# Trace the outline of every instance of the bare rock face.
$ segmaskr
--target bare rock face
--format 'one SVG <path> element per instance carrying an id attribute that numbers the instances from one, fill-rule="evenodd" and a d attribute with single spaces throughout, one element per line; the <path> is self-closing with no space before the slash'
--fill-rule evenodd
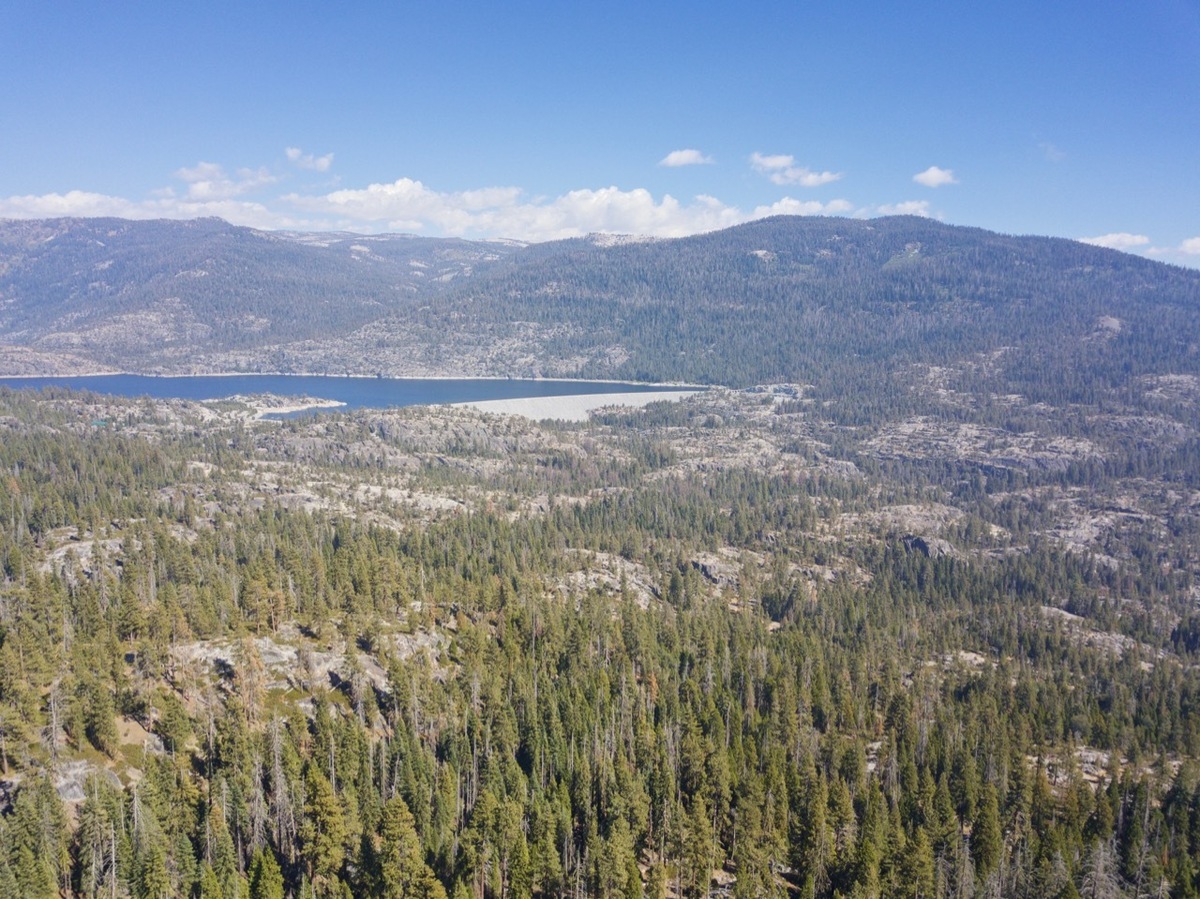
<path id="1" fill-rule="evenodd" d="M 86 800 L 86 788 L 91 777 L 97 776 L 108 781 L 110 785 L 117 789 L 122 787 L 121 781 L 114 772 L 84 760 L 76 760 L 58 765 L 54 773 L 55 787 L 61 799 L 66 803 L 79 804 Z"/>
<path id="2" fill-rule="evenodd" d="M 904 546 L 911 552 L 918 552 L 931 559 L 936 559 L 944 557 L 957 557 L 958 553 L 950 543 L 944 539 L 935 537 L 928 537 L 910 534 L 903 538 Z"/>

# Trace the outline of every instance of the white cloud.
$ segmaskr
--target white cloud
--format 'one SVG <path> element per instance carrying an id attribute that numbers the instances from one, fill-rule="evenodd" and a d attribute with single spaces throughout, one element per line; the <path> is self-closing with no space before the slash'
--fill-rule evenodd
<path id="1" fill-rule="evenodd" d="M 74 190 L 63 193 L 54 193 L 42 195 L 11 196 L 0 200 L 0 217 L 17 218 L 84 217 L 102 217 L 107 216 L 131 218 L 142 218 L 147 216 L 138 215 L 138 205 L 124 199 L 91 192 Z"/>
<path id="2" fill-rule="evenodd" d="M 682 149 L 669 152 L 658 164 L 664 167 L 678 167 L 710 164 L 714 162 L 713 158 L 704 154 L 698 149 Z"/>
<path id="3" fill-rule="evenodd" d="M 818 201 L 801 201 L 790 197 L 786 197 L 769 206 L 758 206 L 748 218 L 755 219 L 778 215 L 803 215 L 807 216 L 820 215 L 845 215 L 853 211 L 853 205 L 844 199 L 836 199 L 824 204 Z"/>
<path id="4" fill-rule="evenodd" d="M 881 204 L 865 214 L 869 215 L 874 214 L 886 216 L 899 215 L 912 215 L 926 217 L 930 217 L 929 202 L 924 200 L 911 200 L 893 204 Z"/>
<path id="5" fill-rule="evenodd" d="M 949 169 L 943 169 L 935 165 L 913 176 L 912 180 L 927 187 L 936 188 L 945 185 L 958 183 L 953 171 Z"/>
<path id="6" fill-rule="evenodd" d="M 1151 246 L 1138 249 L 1137 252 L 1162 261 L 1193 268 L 1200 268 L 1200 237 L 1193 237 L 1181 241 L 1178 245 L 1166 247 L 1160 246 Z"/>
<path id="7" fill-rule="evenodd" d="M 755 152 L 750 157 L 752 165 L 755 169 L 761 172 L 784 170 L 794 165 L 794 157 L 790 155 L 767 155 Z"/>
<path id="8" fill-rule="evenodd" d="M 836 181 L 842 177 L 841 173 L 827 171 L 815 172 L 805 167 L 795 165 L 795 158 L 790 155 L 765 155 L 754 151 L 749 159 L 754 170 L 767 176 L 773 183 L 780 185 L 797 184 L 804 187 L 816 187 Z"/>
<path id="9" fill-rule="evenodd" d="M 168 189 L 155 191 L 151 199 L 141 201 L 78 190 L 40 195 L 12 196 L 0 199 L 0 218 L 103 217 L 116 217 L 141 220 L 162 218 L 173 219 L 190 219 L 212 216 L 220 217 L 234 224 L 264 229 L 317 229 L 323 225 L 319 222 L 279 214 L 261 203 L 225 198 L 199 200 L 190 196 L 181 198 Z"/>
<path id="10" fill-rule="evenodd" d="M 229 177 L 220 164 L 201 162 L 194 166 L 181 168 L 175 172 L 175 176 L 188 184 L 187 198 L 198 201 L 208 201 L 226 199 L 238 196 L 275 182 L 277 179 L 265 168 L 254 169 L 244 168 L 238 170 L 235 178 Z"/>
<path id="11" fill-rule="evenodd" d="M 623 191 L 615 187 L 575 190 L 550 200 L 523 200 L 519 188 L 503 187 L 461 192 L 438 192 L 413 179 L 401 178 L 394 182 L 312 196 L 290 195 L 283 199 L 308 212 L 334 216 L 349 227 L 383 223 L 390 229 L 399 225 L 406 230 L 439 232 L 454 235 L 484 235 L 507 236 L 533 241 L 583 235 L 592 232 L 616 232 L 676 236 L 736 224 L 739 213 L 703 196 L 687 207 L 667 194 L 658 202 L 644 189 Z"/>
<path id="12" fill-rule="evenodd" d="M 1078 239 L 1084 243 L 1128 252 L 1136 248 L 1148 246 L 1151 242 L 1149 236 L 1122 232 L 1118 232 L 1092 237 L 1086 237 Z"/>
<path id="13" fill-rule="evenodd" d="M 328 171 L 333 162 L 334 154 L 329 153 L 319 157 L 304 153 L 300 148 L 292 147 L 287 147 L 285 151 L 287 158 L 299 168 L 307 170 L 322 172 Z"/>
<path id="14" fill-rule="evenodd" d="M 350 188 L 331 186 L 319 192 L 282 194 L 266 188 L 282 180 L 268 168 L 240 168 L 231 173 L 220 163 L 203 161 L 173 171 L 174 185 L 159 186 L 139 200 L 80 190 L 38 195 L 0 197 L 0 217 L 24 218 L 113 216 L 131 219 L 221 217 L 232 223 L 264 229 L 379 231 L 405 231 L 479 238 L 502 237 L 534 241 L 580 236 L 595 232 L 675 237 L 720 229 L 762 217 L 777 215 L 861 215 L 845 198 L 822 202 L 785 196 L 772 203 L 745 210 L 704 194 L 683 201 L 666 193 L 656 196 L 644 188 L 622 189 L 616 186 L 571 190 L 556 196 L 533 196 L 514 186 L 496 186 L 449 192 L 436 190 L 411 177 Z M 762 167 L 786 179 L 798 177 L 789 157 L 759 157 Z M 297 148 L 287 148 L 292 163 L 307 165 L 308 156 Z"/>
<path id="15" fill-rule="evenodd" d="M 558 239 L 600 232 L 676 237 L 724 228 L 750 220 L 779 214 L 832 215 L 849 213 L 854 208 L 847 200 L 835 200 L 825 203 L 784 198 L 769 206 L 760 206 L 748 213 L 703 194 L 688 202 L 682 202 L 668 194 L 657 200 L 647 189 L 622 190 L 617 187 L 574 190 L 554 198 L 525 198 L 519 188 L 505 187 L 463 192 L 438 192 L 413 179 L 401 178 L 394 182 L 315 195 L 290 194 L 282 199 L 309 214 L 331 217 L 330 227 L 352 229 L 364 227 L 426 232 L 462 236 L 503 236 L 529 241 Z"/>
<path id="16" fill-rule="evenodd" d="M 184 167 L 177 170 L 175 176 L 184 181 L 190 183 L 223 179 L 225 175 L 223 167 L 218 164 L 200 161 L 196 166 L 190 168 Z"/>
<path id="17" fill-rule="evenodd" d="M 517 187 L 498 187 L 456 192 L 439 192 L 412 178 L 313 195 L 290 194 L 264 203 L 228 196 L 198 196 L 192 186 L 220 182 L 213 170 L 193 171 L 186 196 L 165 188 L 140 201 L 84 191 L 0 198 L 0 217 L 21 218 L 113 216 L 134 219 L 220 217 L 232 223 L 264 229 L 402 231 L 469 237 L 508 237 L 532 242 L 578 236 L 599 232 L 675 237 L 711 231 L 774 215 L 845 215 L 855 213 L 855 207 L 844 198 L 823 202 L 789 197 L 746 211 L 704 194 L 685 203 L 668 194 L 657 198 L 645 189 L 623 190 L 617 187 L 573 190 L 553 198 L 527 198 Z"/>

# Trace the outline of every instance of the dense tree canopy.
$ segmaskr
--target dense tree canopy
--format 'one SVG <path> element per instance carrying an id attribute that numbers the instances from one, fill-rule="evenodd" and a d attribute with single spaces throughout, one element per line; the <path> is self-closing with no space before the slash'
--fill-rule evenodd
<path id="1" fill-rule="evenodd" d="M 737 896 L 1194 896 L 1200 893 L 1200 644 L 1193 601 L 1199 530 L 1187 498 L 1194 485 L 1192 438 L 1149 446 L 1086 414 L 1055 424 L 1102 447 L 1093 461 L 1052 466 L 898 454 L 879 442 L 883 427 L 818 416 L 792 391 L 603 415 L 586 427 L 541 428 L 461 413 L 406 411 L 254 425 L 195 406 L 0 392 L 0 894 L 39 896 L 703 896 L 722 882 Z M 1067 501 L 1096 503 L 1113 524 L 1082 550 L 1061 519 Z M 938 535 L 897 532 L 886 517 L 911 509 L 943 509 Z M 1029 433 L 982 409 L 998 441 Z M 1049 427 L 1033 406 L 1010 411 L 1032 428 Z"/>

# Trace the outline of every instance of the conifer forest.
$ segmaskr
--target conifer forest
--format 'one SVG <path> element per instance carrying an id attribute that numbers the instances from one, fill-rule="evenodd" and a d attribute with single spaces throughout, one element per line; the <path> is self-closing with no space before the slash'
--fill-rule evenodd
<path id="1" fill-rule="evenodd" d="M 1032 271 L 1063 248 L 1035 243 L 1010 277 L 999 275 L 1018 240 L 954 232 L 957 248 L 932 252 L 946 226 L 880 223 L 878 256 L 824 255 L 828 232 L 860 224 L 813 223 L 811 248 L 777 221 L 728 232 L 714 263 L 715 236 L 679 242 L 688 253 L 661 267 L 670 242 L 606 249 L 583 241 L 501 252 L 484 274 L 422 298 L 405 321 L 457 340 L 472 327 L 476 349 L 524 327 L 564 374 L 646 376 L 714 385 L 682 401 L 597 412 L 586 422 L 541 421 L 453 408 L 338 411 L 262 421 L 247 398 L 200 402 L 0 388 L 0 896 L 243 899 L 622 897 L 1190 899 L 1200 896 L 1200 367 L 1195 276 L 1091 247 L 1069 252 L 1050 282 Z M 387 327 L 367 324 L 370 303 L 346 308 L 347 328 Z M 574 325 L 553 330 L 559 304 L 571 307 Z M 306 266 L 300 244 L 285 246 L 297 273 Z M 204 352 L 243 352 L 213 336 Z M 509 305 L 481 307 L 483 292 Z"/>

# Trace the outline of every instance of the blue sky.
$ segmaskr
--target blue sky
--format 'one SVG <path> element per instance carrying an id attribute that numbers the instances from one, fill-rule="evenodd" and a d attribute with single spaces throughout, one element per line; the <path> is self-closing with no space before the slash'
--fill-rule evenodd
<path id="1" fill-rule="evenodd" d="M 539 240 L 600 231 L 676 235 L 705 231 L 776 212 L 865 216 L 907 211 L 1003 232 L 1086 238 L 1178 264 L 1200 266 L 1200 3 L 1195 0 L 978 4 L 884 3 L 447 3 L 253 4 L 8 2 L 0 16 L 0 216 L 117 215 L 142 218 L 216 215 L 255 227 L 379 231 Z"/>

